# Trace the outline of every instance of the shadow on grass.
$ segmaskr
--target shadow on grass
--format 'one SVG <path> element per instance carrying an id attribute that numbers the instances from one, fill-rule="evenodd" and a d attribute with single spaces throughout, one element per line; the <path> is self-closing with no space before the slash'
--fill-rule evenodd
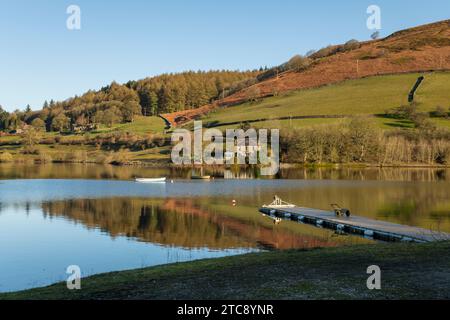
<path id="1" fill-rule="evenodd" d="M 376 117 L 383 120 L 383 125 L 394 128 L 402 128 L 409 129 L 414 128 L 414 126 L 413 122 L 407 119 L 396 118 L 388 115 L 376 115 Z"/>

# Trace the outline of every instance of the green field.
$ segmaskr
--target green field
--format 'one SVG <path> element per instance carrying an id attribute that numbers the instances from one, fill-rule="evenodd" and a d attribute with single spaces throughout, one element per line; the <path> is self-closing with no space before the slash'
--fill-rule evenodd
<path id="1" fill-rule="evenodd" d="M 72 160 L 66 160 L 72 155 L 78 155 L 78 157 L 86 157 L 88 162 L 93 162 L 100 163 L 104 157 L 111 155 L 111 151 L 98 149 L 94 146 L 90 145 L 65 145 L 57 144 L 53 145 L 38 145 L 39 153 L 40 155 L 29 154 L 24 154 L 20 151 L 24 150 L 22 145 L 9 145 L 0 147 L 0 154 L 3 152 L 7 152 L 13 155 L 15 161 L 22 162 L 32 162 L 40 160 L 42 155 L 47 155 L 54 161 L 65 161 L 72 162 Z M 168 162 L 170 159 L 170 147 L 168 146 L 163 147 L 146 149 L 141 151 L 128 152 L 130 162 L 131 161 L 151 162 L 154 161 L 164 161 Z"/>
<path id="2" fill-rule="evenodd" d="M 162 118 L 153 116 L 154 117 L 147 117 L 141 116 L 136 118 L 132 123 L 120 124 L 116 124 L 110 127 L 102 126 L 98 129 L 94 131 L 86 133 L 87 135 L 92 136 L 96 136 L 100 134 L 104 134 L 116 132 L 126 132 L 133 133 L 139 135 L 143 135 L 151 133 L 163 133 L 166 126 L 164 121 Z M 0 143 L 12 143 L 19 142 L 21 139 L 19 135 L 12 136 L 8 136 L 0 137 Z M 46 132 L 41 134 L 44 137 L 55 137 L 61 134 L 54 132 Z M 85 133 L 83 134 L 76 134 L 64 135 L 64 137 L 71 138 L 80 138 L 84 137 Z"/>
<path id="3" fill-rule="evenodd" d="M 267 128 L 271 129 L 284 128 L 289 128 L 298 129 L 322 125 L 333 124 L 337 124 L 349 122 L 350 118 L 334 119 L 321 118 L 317 119 L 302 119 L 261 121 L 259 122 L 251 123 L 251 127 L 258 129 Z M 385 117 L 368 116 L 367 119 L 373 122 L 374 126 L 383 129 L 390 129 L 401 128 L 410 129 L 414 128 L 414 124 L 411 120 L 397 119 Z M 450 119 L 445 119 L 431 118 L 431 121 L 440 127 L 445 127 L 450 129 Z M 226 125 L 220 126 L 217 127 L 223 130 L 230 129 L 234 129 L 240 125 Z M 185 128 L 192 128 L 191 124 Z"/>
<path id="4" fill-rule="evenodd" d="M 136 118 L 132 123 L 120 124 L 114 125 L 112 128 L 104 127 L 93 133 L 105 133 L 117 131 L 134 133 L 136 134 L 143 135 L 149 133 L 162 133 L 164 130 L 166 125 L 163 119 L 159 117 L 145 117 L 141 116 Z"/>
<path id="5" fill-rule="evenodd" d="M 219 109 L 204 117 L 203 121 L 211 123 L 243 122 L 247 120 L 264 119 L 275 119 L 281 117 L 288 117 L 316 115 L 366 115 L 383 114 L 388 110 L 407 104 L 408 94 L 418 78 L 421 74 L 412 74 L 380 76 L 348 81 L 338 84 L 314 89 L 294 91 L 280 96 L 267 98 L 258 102 L 241 104 L 237 106 Z M 434 111 L 438 105 L 448 109 L 450 105 L 450 73 L 433 73 L 425 75 L 425 80 L 416 95 L 416 100 L 419 104 L 419 111 Z M 336 119 L 306 119 L 304 120 L 284 120 L 280 123 L 297 127 L 306 126 L 310 124 L 326 123 L 336 121 Z M 390 119 L 379 120 L 381 126 L 386 128 L 393 127 L 402 127 L 402 124 Z M 444 120 L 441 124 L 449 126 Z"/>
<path id="6" fill-rule="evenodd" d="M 439 72 L 425 75 L 425 80 L 420 87 L 416 93 L 415 99 L 418 103 L 424 107 L 424 110 L 434 110 L 438 106 L 440 106 L 447 110 L 449 109 L 450 105 L 450 73 L 445 73 Z"/>
<path id="7" fill-rule="evenodd" d="M 117 132 L 127 132 L 142 136 L 149 134 L 163 134 L 165 127 L 165 121 L 158 117 L 137 117 L 134 122 L 125 124 L 117 124 L 110 127 L 104 126 L 95 131 L 84 134 L 78 134 L 62 135 L 62 139 L 75 140 L 83 140 L 85 136 L 94 137 L 99 135 Z M 67 158 L 66 156 L 75 152 L 85 152 L 89 161 L 94 161 L 109 154 L 109 150 L 100 150 L 92 145 L 80 144 L 72 145 L 55 144 L 51 145 L 39 145 L 38 148 L 41 154 L 49 155 L 54 160 Z M 8 152 L 12 154 L 16 160 L 23 161 L 33 161 L 40 158 L 36 155 L 26 155 L 21 153 L 23 146 L 19 143 L 23 140 L 19 134 L 12 136 L 8 136 L 0 137 L 0 152 Z M 130 153 L 130 160 L 146 161 L 161 160 L 169 160 L 168 147 L 164 148 L 154 148 Z M 41 134 L 42 138 L 46 138 L 59 136 L 59 134 L 54 132 L 46 132 Z"/>

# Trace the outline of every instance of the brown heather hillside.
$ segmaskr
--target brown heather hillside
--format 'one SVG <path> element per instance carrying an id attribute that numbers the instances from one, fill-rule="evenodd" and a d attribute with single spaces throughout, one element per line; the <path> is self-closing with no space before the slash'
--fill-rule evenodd
<path id="1" fill-rule="evenodd" d="M 287 71 L 278 76 L 261 82 L 251 87 L 242 90 L 212 104 L 206 105 L 197 109 L 189 110 L 161 115 L 168 121 L 175 126 L 199 117 L 218 107 L 234 105 L 244 102 L 248 99 L 250 92 L 258 92 L 261 98 L 293 90 L 314 88 L 347 80 L 379 75 L 406 73 L 439 70 L 450 70 L 450 19 L 440 22 L 399 31 L 383 39 L 366 42 L 362 42 L 360 48 L 342 53 L 336 53 L 324 58 L 315 59 L 311 66 L 307 70 L 300 72 Z"/>

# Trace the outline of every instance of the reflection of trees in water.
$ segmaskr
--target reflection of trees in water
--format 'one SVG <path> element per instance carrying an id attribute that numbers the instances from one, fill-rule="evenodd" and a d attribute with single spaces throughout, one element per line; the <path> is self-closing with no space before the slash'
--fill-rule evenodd
<path id="1" fill-rule="evenodd" d="M 173 245 L 192 248 L 204 247 L 219 248 L 231 248 L 249 246 L 238 238 L 225 235 L 219 238 L 214 236 L 217 232 L 217 226 L 206 219 L 202 219 L 189 213 L 183 214 L 161 208 L 161 201 L 148 201 L 139 199 L 118 198 L 114 199 L 96 199 L 47 202 L 42 205 L 44 213 L 50 216 L 62 216 L 81 223 L 90 228 L 98 228 L 114 237 L 121 236 L 136 238 L 140 240 L 169 245 Z"/>
<path id="2" fill-rule="evenodd" d="M 338 169 L 324 168 L 298 168 L 296 169 L 288 169 L 282 170 L 282 177 L 293 179 L 318 180 L 352 180 L 363 181 L 368 180 L 391 181 L 450 181 L 450 169 L 440 168 L 358 168 L 342 168 Z"/>
<path id="3" fill-rule="evenodd" d="M 146 172 L 148 172 L 154 175 L 165 175 L 170 171 L 167 169 L 144 168 L 134 167 L 120 167 L 109 165 L 81 164 L 53 164 L 39 165 L 17 164 L 11 165 L 7 164 L 0 166 L 0 177 L 12 179 L 14 178 L 35 179 L 64 179 L 75 178 L 98 179 L 120 179 L 127 180 Z"/>
<path id="4" fill-rule="evenodd" d="M 317 237 L 307 236 L 278 228 L 274 228 L 208 211 L 189 200 L 152 200 L 117 198 L 118 199 L 77 200 L 48 202 L 41 204 L 45 215 L 52 216 L 62 216 L 81 223 L 90 228 L 98 228 L 114 237 L 121 236 L 136 238 L 142 241 L 190 248 L 207 247 L 213 249 L 221 249 L 245 247 L 262 247 L 267 249 L 274 248 L 278 249 L 312 247 L 336 246 L 340 243 L 326 237 Z"/>
<path id="5" fill-rule="evenodd" d="M 355 183 L 342 181 L 326 184 L 310 185 L 297 190 L 277 192 L 285 200 L 303 206 L 329 210 L 329 203 L 338 203 L 342 206 L 350 208 L 353 214 L 366 216 L 371 218 L 427 228 L 434 228 L 438 227 L 443 231 L 450 232 L 450 187 L 448 183 L 442 182 L 433 183 L 427 182 L 406 183 L 398 182 L 383 182 L 371 181 Z"/>
<path id="6" fill-rule="evenodd" d="M 137 177 L 154 177 L 167 176 L 175 178 L 190 178 L 194 169 L 184 168 L 156 168 L 134 167 L 121 167 L 106 165 L 82 164 L 55 164 L 39 165 L 17 164 L 0 164 L 0 178 L 8 179 L 21 178 L 57 179 L 72 178 L 103 179 L 115 179 L 128 180 Z M 276 178 L 315 180 L 357 180 L 361 181 L 368 180 L 395 181 L 450 181 L 450 169 L 440 168 L 342 168 L 338 169 L 332 168 L 297 168 L 293 169 L 281 169 Z M 257 166 L 244 167 L 240 166 L 231 166 L 230 168 L 212 167 L 205 168 L 204 174 L 231 179 L 246 179 L 259 178 L 260 170 Z"/>
<path id="7" fill-rule="evenodd" d="M 447 198 L 446 204 L 439 195 L 420 193 L 422 192 L 414 192 L 409 195 L 409 197 L 400 200 L 395 203 L 390 203 L 383 206 L 379 209 L 378 216 L 381 218 L 390 218 L 394 217 L 400 222 L 408 224 L 418 225 L 424 228 L 441 231 L 450 232 L 450 199 Z"/>
<path id="8" fill-rule="evenodd" d="M 139 219 L 138 230 L 142 232 L 143 231 L 144 231 L 150 227 L 151 219 L 151 217 L 154 213 L 154 207 L 151 207 L 145 206 L 141 208 L 141 213 L 139 217 Z"/>
<path id="9" fill-rule="evenodd" d="M 248 214 L 245 219 L 241 219 L 234 217 L 227 216 L 226 213 L 219 213 L 219 211 L 209 209 L 207 205 L 201 204 L 195 204 L 192 200 L 186 199 L 170 199 L 164 203 L 164 208 L 169 208 L 178 212 L 182 208 L 187 208 L 190 213 L 209 219 L 215 224 L 221 226 L 221 231 L 226 230 L 226 232 L 235 234 L 237 236 L 245 239 L 250 243 L 255 243 L 260 247 L 267 249 L 278 249 L 301 248 L 322 247 L 335 246 L 343 242 L 336 239 L 331 239 L 329 231 L 324 233 L 320 232 L 313 236 L 309 234 L 304 234 L 300 232 L 295 232 L 278 227 L 274 228 L 259 224 L 256 219 L 248 219 Z M 259 217 L 256 213 L 249 217 Z M 270 221 L 266 218 L 264 218 L 265 222 Z"/>

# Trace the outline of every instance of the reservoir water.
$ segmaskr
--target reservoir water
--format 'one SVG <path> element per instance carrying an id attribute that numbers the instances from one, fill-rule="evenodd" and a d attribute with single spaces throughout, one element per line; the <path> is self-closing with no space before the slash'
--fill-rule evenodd
<path id="1" fill-rule="evenodd" d="M 356 214 L 372 218 L 442 231 L 450 232 L 450 175 L 448 170 L 432 169 L 353 169 L 343 170 L 319 169 L 282 171 L 276 179 L 259 179 L 250 171 L 239 172 L 221 171 L 218 178 L 211 181 L 196 181 L 188 179 L 192 173 L 188 170 L 112 167 L 56 164 L 47 166 L 0 165 L 0 292 L 14 291 L 47 285 L 67 279 L 66 268 L 70 265 L 79 265 L 84 276 L 107 272 L 260 251 L 362 244 L 375 244 L 369 240 L 357 237 L 336 234 L 331 231 L 287 221 L 275 226 L 271 220 L 259 214 L 258 209 L 263 203 L 270 203 L 275 194 L 285 200 L 298 205 L 329 210 L 329 203 L 337 203 L 349 208 Z M 134 176 L 151 177 L 166 176 L 170 178 L 166 184 L 138 184 L 133 181 Z"/>

